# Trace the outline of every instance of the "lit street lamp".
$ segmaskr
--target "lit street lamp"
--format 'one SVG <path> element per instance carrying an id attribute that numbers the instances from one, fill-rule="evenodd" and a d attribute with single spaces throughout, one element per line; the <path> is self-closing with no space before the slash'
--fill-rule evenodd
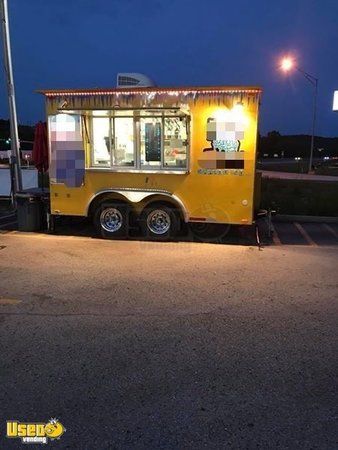
<path id="1" fill-rule="evenodd" d="M 294 58 L 286 57 L 281 60 L 280 69 L 285 72 L 289 72 L 290 70 L 295 69 L 303 75 L 312 85 L 314 89 L 313 96 L 313 105 L 312 126 L 312 130 L 310 151 L 309 166 L 308 172 L 311 172 L 313 163 L 314 141 L 315 132 L 317 103 L 318 82 L 318 78 L 317 78 L 298 67 L 295 63 Z"/>

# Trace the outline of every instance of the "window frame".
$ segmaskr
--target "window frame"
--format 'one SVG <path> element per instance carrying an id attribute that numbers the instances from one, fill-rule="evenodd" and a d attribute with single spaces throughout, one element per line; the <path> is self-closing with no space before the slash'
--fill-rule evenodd
<path id="1" fill-rule="evenodd" d="M 116 116 L 115 111 L 124 112 L 120 109 L 114 110 L 109 110 L 109 114 L 105 117 L 109 120 L 109 142 L 110 166 L 99 166 L 94 164 L 93 126 L 93 118 L 102 116 L 95 116 L 94 113 L 100 110 L 92 110 L 90 117 L 90 130 L 91 134 L 90 145 L 90 163 L 88 169 L 96 171 L 128 172 L 145 173 L 188 173 L 190 169 L 191 128 L 191 115 L 185 114 L 174 114 L 166 115 L 166 110 L 170 110 L 170 108 L 153 108 L 157 111 L 162 110 L 157 114 L 141 115 L 141 111 L 147 111 L 151 112 L 152 108 L 140 108 L 136 109 L 125 109 L 125 111 L 131 111 L 133 114 L 123 114 Z M 165 166 L 164 150 L 165 130 L 165 118 L 180 118 L 184 117 L 186 121 L 187 142 L 186 149 L 186 165 L 182 167 Z M 141 129 L 140 118 L 161 118 L 161 160 L 159 165 L 154 167 L 150 166 L 141 165 Z M 133 128 L 134 166 L 126 166 L 113 164 L 112 145 L 112 139 L 115 138 L 115 118 L 129 118 L 133 119 Z"/>

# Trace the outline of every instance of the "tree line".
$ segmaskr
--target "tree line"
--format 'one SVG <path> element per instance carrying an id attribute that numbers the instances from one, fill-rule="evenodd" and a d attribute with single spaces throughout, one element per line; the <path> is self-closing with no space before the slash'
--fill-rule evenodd
<path id="1" fill-rule="evenodd" d="M 311 137 L 310 135 L 281 135 L 278 131 L 274 130 L 275 131 L 268 132 L 266 136 L 258 135 L 258 157 L 262 158 L 267 157 L 280 157 L 289 158 L 300 157 L 304 158 L 309 156 Z M 332 138 L 316 136 L 314 143 L 314 157 L 334 156 L 338 156 L 338 137 Z"/>
<path id="2" fill-rule="evenodd" d="M 308 157 L 309 153 L 311 137 L 310 135 L 283 135 L 279 132 L 275 130 L 268 132 L 266 136 L 258 134 L 258 158 L 271 157 L 282 157 L 286 158 L 303 157 Z M 314 157 L 334 156 L 338 156 L 338 137 L 334 138 L 321 137 L 317 136 L 315 139 L 314 152 Z M 20 144 L 21 150 L 31 150 L 33 145 L 28 143 L 34 141 L 34 126 L 26 125 L 19 125 L 19 134 Z M 0 119 L 0 150 L 8 150 L 10 147 L 10 129 L 9 120 Z"/>

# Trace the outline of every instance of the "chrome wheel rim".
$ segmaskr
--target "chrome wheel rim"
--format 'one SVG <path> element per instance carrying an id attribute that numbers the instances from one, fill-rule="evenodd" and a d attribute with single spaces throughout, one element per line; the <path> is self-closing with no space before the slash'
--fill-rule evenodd
<path id="1" fill-rule="evenodd" d="M 171 220 L 170 216 L 166 211 L 158 209 L 157 209 L 150 212 L 147 218 L 147 225 L 149 230 L 153 233 L 157 235 L 162 235 L 168 232 L 171 226 Z"/>
<path id="2" fill-rule="evenodd" d="M 105 231 L 113 233 L 113 232 L 117 232 L 122 226 L 123 222 L 123 218 L 121 213 L 118 209 L 114 208 L 107 208 L 102 211 L 100 217 L 100 222 L 101 226 Z"/>

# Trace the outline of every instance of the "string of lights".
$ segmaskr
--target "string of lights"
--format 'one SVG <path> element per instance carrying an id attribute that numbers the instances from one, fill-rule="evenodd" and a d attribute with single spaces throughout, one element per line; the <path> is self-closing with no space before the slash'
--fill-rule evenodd
<path id="1" fill-rule="evenodd" d="M 47 97 L 57 97 L 66 95 L 69 96 L 81 96 L 104 95 L 114 95 L 118 97 L 125 95 L 165 95 L 178 96 L 182 95 L 186 96 L 203 94 L 207 95 L 220 94 L 259 94 L 262 90 L 259 88 L 232 88 L 225 87 L 223 88 L 194 88 L 196 89 L 188 88 L 156 88 L 158 89 L 150 88 L 147 89 L 133 88 L 126 90 L 122 90 L 119 88 L 102 90 L 98 89 L 85 90 L 81 89 L 75 90 L 39 90 L 38 92 L 43 94 Z"/>

